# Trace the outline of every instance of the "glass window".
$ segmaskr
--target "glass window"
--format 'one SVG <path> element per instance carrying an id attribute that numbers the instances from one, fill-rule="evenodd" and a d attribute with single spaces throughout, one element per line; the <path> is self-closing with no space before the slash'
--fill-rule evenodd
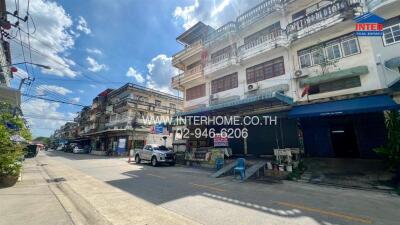
<path id="1" fill-rule="evenodd" d="M 228 75 L 218 79 L 212 81 L 211 84 L 211 90 L 212 94 L 214 94 L 220 92 L 238 87 L 238 75 L 237 73 L 233 73 L 233 74 Z"/>
<path id="2" fill-rule="evenodd" d="M 190 88 L 186 90 L 186 100 L 192 100 L 197 98 L 204 97 L 205 95 L 205 84 L 201 84 L 203 85 L 200 85 Z"/>
<path id="3" fill-rule="evenodd" d="M 318 65 L 322 64 L 325 58 L 324 54 L 322 49 L 318 49 L 318 50 L 312 52 L 312 54 L 313 62 L 312 60 L 313 65 Z"/>
<path id="4" fill-rule="evenodd" d="M 334 60 L 342 57 L 341 56 L 340 48 L 339 44 L 335 44 L 333 45 L 327 46 L 326 48 L 327 56 L 328 60 Z"/>
<path id="5" fill-rule="evenodd" d="M 302 69 L 303 68 L 311 66 L 311 57 L 309 53 L 305 53 L 307 54 L 301 55 L 299 57 L 300 61 L 300 65 Z"/>
<path id="6" fill-rule="evenodd" d="M 384 36 L 383 34 L 384 41 L 385 46 L 386 45 L 395 43 L 400 42 L 400 24 L 396 24 L 396 25 L 391 26 L 383 29 Z"/>
<path id="7" fill-rule="evenodd" d="M 283 57 L 279 57 L 279 58 L 274 59 L 254 66 L 247 69 L 246 70 L 246 74 L 247 82 L 248 84 L 256 82 L 284 74 L 285 73 L 284 68 L 284 64 Z"/>
<path id="8" fill-rule="evenodd" d="M 161 106 L 161 101 L 159 100 L 155 100 L 155 105 L 157 106 Z"/>
<path id="9" fill-rule="evenodd" d="M 349 39 L 351 40 L 346 40 L 342 42 L 342 47 L 344 56 L 347 56 L 359 53 L 359 51 L 358 44 L 356 39 Z"/>

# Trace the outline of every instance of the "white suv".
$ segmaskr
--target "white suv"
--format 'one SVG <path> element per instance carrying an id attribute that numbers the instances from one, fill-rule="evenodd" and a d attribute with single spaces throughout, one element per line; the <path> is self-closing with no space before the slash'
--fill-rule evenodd
<path id="1" fill-rule="evenodd" d="M 138 165 L 142 161 L 150 161 L 152 166 L 156 166 L 161 163 L 167 163 L 172 166 L 175 165 L 175 153 L 171 150 L 162 145 L 151 144 L 145 145 L 143 149 L 137 150 L 136 150 L 134 154 L 135 156 L 135 161 Z"/>

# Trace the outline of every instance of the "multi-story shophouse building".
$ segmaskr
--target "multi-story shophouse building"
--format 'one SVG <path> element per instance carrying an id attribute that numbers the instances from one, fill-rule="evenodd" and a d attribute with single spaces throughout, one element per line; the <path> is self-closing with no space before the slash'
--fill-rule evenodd
<path id="1" fill-rule="evenodd" d="M 5 36 L 6 32 L 3 27 L 0 27 L 1 32 L 0 37 L 0 102 L 6 102 L 13 107 L 20 108 L 21 100 L 21 95 L 20 91 L 12 88 L 10 86 L 11 79 L 13 78 L 13 74 L 11 70 L 12 65 L 11 56 L 10 45 Z M 6 4 L 4 0 L 0 0 L 0 22 L 6 26 L 10 23 L 7 18 L 6 8 Z"/>
<path id="2" fill-rule="evenodd" d="M 185 49 L 173 56 L 173 65 L 184 72 L 172 78 L 172 87 L 184 92 L 185 112 L 178 115 L 238 115 L 277 116 L 279 122 L 274 126 L 248 126 L 248 138 L 240 139 L 229 139 L 229 145 L 235 154 L 251 154 L 255 155 L 272 154 L 275 148 L 304 147 L 306 155 L 325 157 L 376 157 L 373 148 L 383 145 L 385 140 L 384 116 L 383 111 L 398 108 L 393 98 L 393 90 L 399 77 L 399 51 L 389 50 L 399 47 L 399 1 L 382 1 L 345 0 L 327 1 L 299 0 L 288 1 L 282 0 L 266 0 L 240 15 L 236 19 L 215 30 L 200 22 L 179 36 L 177 40 L 185 45 Z M 361 23 L 360 17 L 368 12 L 379 14 L 384 20 L 384 37 L 359 37 L 354 34 L 357 21 Z M 197 140 L 197 146 L 212 146 L 212 140 Z"/>
<path id="3" fill-rule="evenodd" d="M 127 84 L 109 93 L 108 98 L 108 102 L 105 113 L 107 116 L 108 120 L 105 126 L 104 134 L 107 138 L 104 142 L 107 149 L 120 152 L 120 153 L 132 148 L 139 148 L 144 146 L 145 142 L 149 143 L 162 144 L 166 141 L 168 146 L 171 146 L 172 138 L 166 128 L 160 132 L 156 132 L 153 125 L 149 123 L 145 125 L 144 120 L 151 118 L 170 118 L 176 113 L 182 110 L 183 102 L 181 98 L 131 83 Z M 164 142 L 163 137 L 168 137 Z"/>

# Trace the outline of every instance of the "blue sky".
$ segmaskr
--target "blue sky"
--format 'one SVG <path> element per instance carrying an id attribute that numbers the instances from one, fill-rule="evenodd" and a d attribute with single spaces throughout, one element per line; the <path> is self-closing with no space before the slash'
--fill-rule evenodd
<path id="1" fill-rule="evenodd" d="M 93 98 L 105 88 L 117 88 L 127 82 L 132 82 L 167 92 L 177 94 L 170 86 L 170 77 L 179 72 L 171 66 L 171 56 L 183 48 L 175 41 L 176 37 L 198 21 L 202 21 L 217 28 L 235 17 L 261 0 L 242 1 L 238 0 L 115 0 L 90 0 L 80 1 L 62 0 L 58 1 L 50 0 L 31 0 L 29 11 L 32 19 L 28 20 L 31 35 L 29 40 L 27 33 L 28 28 L 27 23 L 21 23 L 21 39 L 15 28 L 10 32 L 18 38 L 11 40 L 13 63 L 26 61 L 30 61 L 30 53 L 33 62 L 51 66 L 51 70 L 28 66 L 19 66 L 19 70 L 13 81 L 13 85 L 17 86 L 21 78 L 26 76 L 35 77 L 33 84 L 29 87 L 25 86 L 23 92 L 32 95 L 39 95 L 46 98 L 60 99 L 84 105 L 90 105 Z M 75 113 L 79 111 L 81 107 L 55 103 L 33 98 L 24 97 L 22 107 L 23 111 L 31 126 L 34 136 L 48 136 L 57 128 L 67 121 L 73 118 Z M 17 1 L 20 15 L 25 16 L 27 9 L 27 1 Z M 7 0 L 7 9 L 11 12 L 17 8 L 14 0 Z M 22 49 L 19 39 L 33 48 L 31 53 L 27 47 L 24 48 L 25 60 L 22 53 Z M 35 31 L 33 22 L 37 26 Z"/>

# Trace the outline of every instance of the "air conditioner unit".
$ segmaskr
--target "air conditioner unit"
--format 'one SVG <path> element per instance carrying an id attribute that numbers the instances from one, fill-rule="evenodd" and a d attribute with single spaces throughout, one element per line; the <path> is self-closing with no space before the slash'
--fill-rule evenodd
<path id="1" fill-rule="evenodd" d="M 294 74 L 294 76 L 298 78 L 298 77 L 302 77 L 310 75 L 308 74 L 310 73 L 308 68 L 304 68 L 302 69 L 296 70 Z"/>
<path id="2" fill-rule="evenodd" d="M 253 84 L 248 84 L 247 87 L 247 92 L 255 91 L 255 90 L 259 89 L 259 85 L 256 83 L 251 83 Z"/>

